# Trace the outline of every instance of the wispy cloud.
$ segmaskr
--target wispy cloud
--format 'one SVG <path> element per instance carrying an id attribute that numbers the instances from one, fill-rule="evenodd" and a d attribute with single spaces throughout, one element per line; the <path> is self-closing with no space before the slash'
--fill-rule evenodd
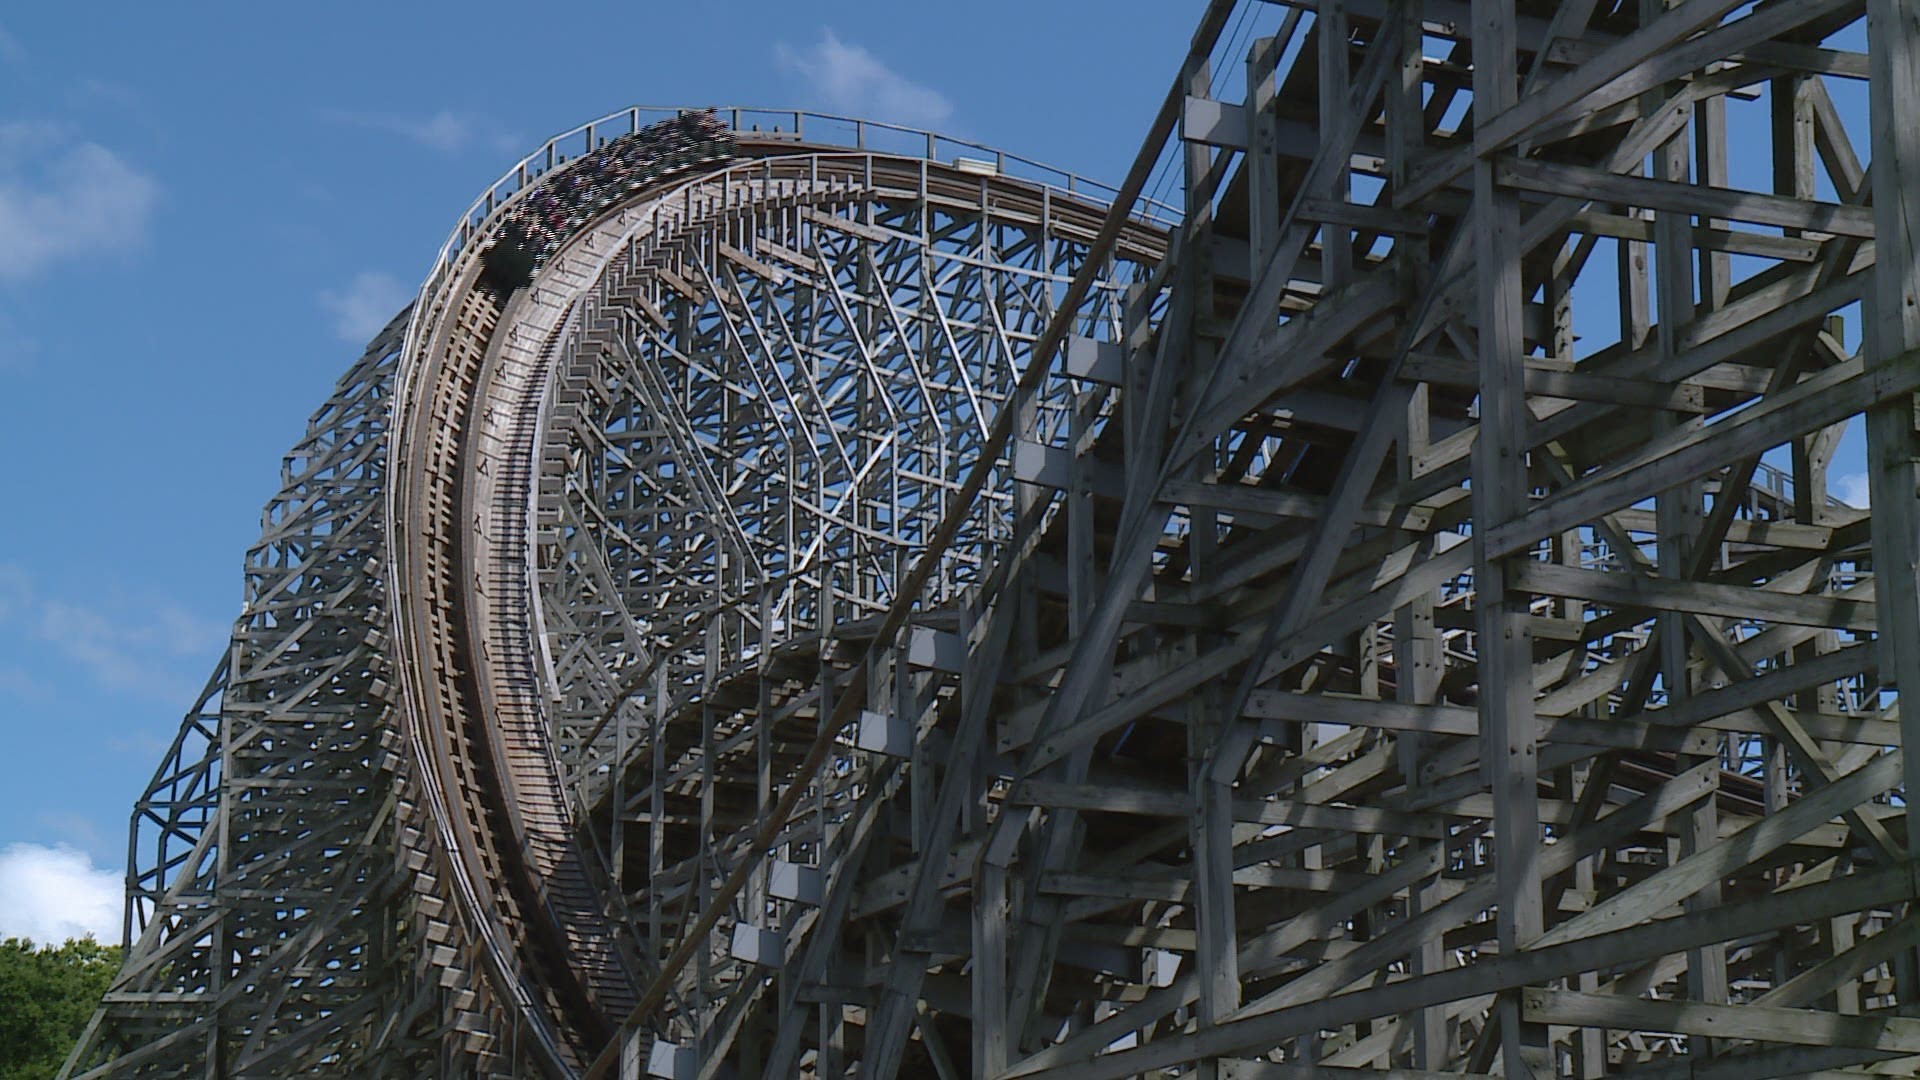
<path id="1" fill-rule="evenodd" d="M 88 672 L 100 685 L 115 691 L 135 691 L 163 683 L 182 690 L 175 675 L 156 664 L 152 655 L 156 647 L 171 652 L 157 626 L 131 626 L 96 610 L 61 601 L 51 600 L 40 603 L 35 630 L 38 636 Z M 165 696 L 173 700 L 186 695 L 169 692 Z"/>
<path id="2" fill-rule="evenodd" d="M 897 72 L 860 45 L 844 42 L 829 28 L 815 45 L 797 49 L 783 42 L 775 46 L 775 60 L 782 70 L 807 83 L 827 109 L 852 116 L 913 126 L 934 127 L 944 124 L 953 114 L 952 104 L 944 95 Z"/>
<path id="3" fill-rule="evenodd" d="M 51 702 L 56 696 L 54 685 L 20 666 L 9 664 L 0 667 L 0 697 L 7 697 L 38 702 Z"/>
<path id="4" fill-rule="evenodd" d="M 336 335 L 355 345 L 364 344 L 380 331 L 411 298 L 411 291 L 392 275 L 376 271 L 358 273 L 343 289 L 322 291 L 318 299 L 321 307 L 332 316 Z"/>
<path id="5" fill-rule="evenodd" d="M 118 943 L 121 933 L 123 888 L 120 874 L 94 866 L 89 856 L 73 847 L 15 843 L 0 851 L 0 937 L 28 937 L 37 942 L 56 943 L 88 934 L 105 943 Z"/>
<path id="6" fill-rule="evenodd" d="M 63 842 L 68 842 L 88 849 L 99 850 L 103 837 L 100 830 L 93 821 L 81 814 L 62 809 L 48 809 L 35 814 L 36 822 L 62 838 Z"/>
<path id="7" fill-rule="evenodd" d="M 4 311 L 0 311 L 0 376 L 18 373 L 32 366 L 32 362 L 39 349 L 38 342 L 26 335 L 20 328 L 17 321 Z"/>
<path id="8" fill-rule="evenodd" d="M 0 279 L 29 277 L 58 262 L 117 252 L 144 242 L 148 221 L 158 196 L 157 183 L 102 145 L 69 137 L 65 132 L 48 124 L 0 124 Z"/>
<path id="9" fill-rule="evenodd" d="M 1831 493 L 1845 503 L 1856 508 L 1869 508 L 1871 504 L 1870 487 L 1868 474 L 1862 472 L 1842 475 L 1833 481 Z"/>
<path id="10" fill-rule="evenodd" d="M 511 151 L 518 144 L 513 136 L 482 116 L 444 109 L 425 116 L 397 114 L 376 114 L 326 108 L 319 111 L 320 118 L 330 123 L 371 130 L 401 137 L 427 148 L 444 153 L 455 153 L 475 147 L 503 153 Z"/>
<path id="11" fill-rule="evenodd" d="M 20 566 L 0 563 L 0 632 L 43 646 L 106 691 L 181 708 L 190 704 L 199 685 L 192 674 L 213 660 L 230 630 L 226 625 L 194 615 L 166 601 L 124 599 L 117 602 L 47 597 Z M 0 671 L 0 694 L 33 699 L 45 680 L 25 668 Z"/>
<path id="12" fill-rule="evenodd" d="M 4 27 L 0 25 L 0 64 L 16 66 L 25 64 L 29 55 L 23 44 Z"/>

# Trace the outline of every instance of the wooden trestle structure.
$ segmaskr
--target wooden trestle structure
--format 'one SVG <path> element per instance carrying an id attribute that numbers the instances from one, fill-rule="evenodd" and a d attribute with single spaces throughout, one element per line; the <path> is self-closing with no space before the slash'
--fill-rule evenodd
<path id="1" fill-rule="evenodd" d="M 1902 0 L 1214 0 L 1119 190 L 929 135 L 799 114 L 724 112 L 728 145 L 677 152 L 568 223 L 529 285 L 501 296 L 481 266 L 490 235 L 536 192 L 582 189 L 566 160 L 669 114 L 629 109 L 542 146 L 470 209 L 419 296 L 350 373 L 294 457 L 249 567 L 249 603 L 230 652 L 136 812 L 128 957 L 68 1075 L 1102 1078 L 1753 1077 L 1920 1075 L 1920 845 L 1900 690 L 1920 683 L 1920 10 Z M 1839 500 L 1835 458 L 1864 467 L 1872 510 Z"/>

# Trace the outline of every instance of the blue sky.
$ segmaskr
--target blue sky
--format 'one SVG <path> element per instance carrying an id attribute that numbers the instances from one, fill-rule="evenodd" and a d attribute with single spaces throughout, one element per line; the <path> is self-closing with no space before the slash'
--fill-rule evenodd
<path id="1" fill-rule="evenodd" d="M 499 3 L 282 5 L 14 4 L 0 10 L 0 462 L 0 781 L 0 932 L 54 936 L 82 926 L 115 926 L 128 807 L 219 654 L 240 597 L 240 563 L 286 450 L 362 341 L 405 301 L 461 209 L 526 149 L 577 123 L 635 103 L 803 107 L 930 127 L 1114 182 L 1124 173 L 1204 5 L 1199 1 L 1089 5 L 972 0 L 958 21 L 950 5 L 839 3 L 576 4 L 563 17 Z M 1765 153 L 1765 103 L 1740 108 L 1758 137 L 1734 139 L 1736 157 Z M 1835 469 L 1840 494 L 1860 468 L 1857 424 Z M 1763 190 L 1768 179 L 1754 156 L 1736 162 L 1736 183 Z M 1836 82 L 1834 92 L 1851 119 L 1864 111 L 1863 96 Z M 33 885 L 66 903 L 13 903 Z M 1576 320 L 1590 328 L 1612 315 L 1581 307 Z"/>
<path id="2" fill-rule="evenodd" d="M 240 565 L 284 453 L 360 343 L 405 301 L 462 208 L 517 157 L 554 133 L 629 104 L 728 104 L 814 108 L 938 128 L 1101 178 L 1125 171 L 1202 4 L 1109 3 L 1091 20 L 1082 6 L 974 0 L 963 28 L 931 6 L 871 3 L 576 4 L 563 17 L 509 4 L 159 5 L 7 5 L 0 13 L 0 462 L 0 746 L 0 925 L 0 932 L 56 936 L 116 911 L 129 805 L 218 656 L 241 593 Z M 28 885 L 65 881 L 66 923 L 23 898 Z"/>

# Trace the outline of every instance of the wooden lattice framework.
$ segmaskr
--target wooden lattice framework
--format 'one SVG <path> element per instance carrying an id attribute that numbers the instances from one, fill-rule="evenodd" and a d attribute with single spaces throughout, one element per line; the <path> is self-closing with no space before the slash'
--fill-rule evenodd
<path id="1" fill-rule="evenodd" d="M 1899 1 L 1218 0 L 1208 6 L 1129 175 L 1117 194 L 928 136 L 731 117 L 742 155 L 637 194 L 586 224 L 527 290 L 488 292 L 475 261 L 491 223 L 558 163 L 552 143 L 474 206 L 421 295 L 342 387 L 391 407 L 322 414 L 378 423 L 377 454 L 330 434 L 289 464 L 289 493 L 250 575 L 258 600 L 146 798 L 131 884 L 137 945 L 69 1072 L 187 1075 L 271 1073 L 1029 1077 L 1908 1076 L 1920 1069 L 1920 861 L 1899 688 L 1920 685 L 1920 123 L 1920 12 Z M 1832 497 L 1829 466 L 1862 425 L 1872 511 Z M 326 518 L 351 494 L 378 536 L 364 558 L 299 561 L 297 535 L 335 555 L 364 518 Z M 278 565 L 336 592 L 281 615 Z M 332 712 L 292 707 L 324 684 Z"/>

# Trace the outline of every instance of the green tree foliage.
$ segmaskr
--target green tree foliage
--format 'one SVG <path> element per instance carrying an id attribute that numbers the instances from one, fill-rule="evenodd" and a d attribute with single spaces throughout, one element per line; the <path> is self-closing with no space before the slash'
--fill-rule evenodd
<path id="1" fill-rule="evenodd" d="M 56 1075 L 119 966 L 121 949 L 117 946 L 102 946 L 90 937 L 55 946 L 36 946 L 30 939 L 10 938 L 0 941 L 0 1080 L 42 1080 Z"/>

